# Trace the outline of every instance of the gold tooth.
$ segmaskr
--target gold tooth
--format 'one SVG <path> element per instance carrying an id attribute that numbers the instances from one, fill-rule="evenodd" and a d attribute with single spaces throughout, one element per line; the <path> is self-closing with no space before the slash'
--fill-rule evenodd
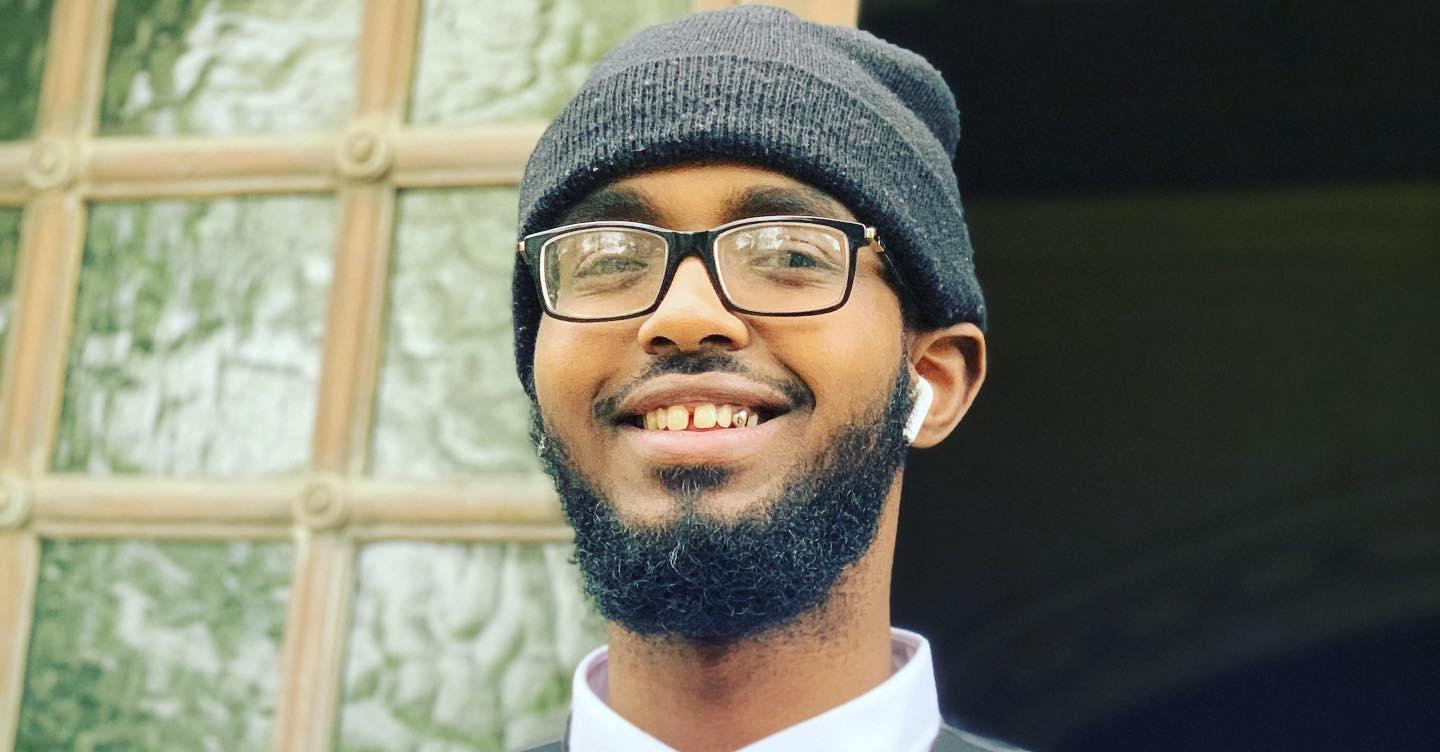
<path id="1" fill-rule="evenodd" d="M 745 426 L 749 415 L 747 411 L 742 408 L 734 411 L 732 418 L 732 425 L 736 427 L 741 427 Z"/>

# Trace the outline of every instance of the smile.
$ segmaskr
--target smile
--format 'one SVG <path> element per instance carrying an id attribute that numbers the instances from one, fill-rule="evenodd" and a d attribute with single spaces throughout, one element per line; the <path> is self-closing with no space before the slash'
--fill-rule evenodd
<path id="1" fill-rule="evenodd" d="M 634 389 L 619 402 L 610 418 L 616 424 L 651 431 L 699 431 L 723 429 L 753 428 L 791 411 L 793 404 L 781 392 L 765 384 L 732 374 L 707 373 L 694 375 L 671 374 L 653 378 Z"/>
<path id="2" fill-rule="evenodd" d="M 760 408 L 728 404 L 717 405 L 708 402 L 689 405 L 672 405 L 658 407 L 632 419 L 632 425 L 650 431 L 715 430 L 758 426 L 765 419 Z"/>
<path id="3" fill-rule="evenodd" d="M 648 380 L 628 393 L 619 401 L 611 418 L 627 445 L 645 462 L 655 464 L 729 463 L 742 461 L 775 448 L 767 446 L 783 425 L 789 425 L 795 405 L 780 391 L 766 384 L 736 374 L 712 373 L 701 374 L 668 374 Z"/>
<path id="4" fill-rule="evenodd" d="M 761 457 L 774 455 L 779 446 L 775 440 L 793 418 L 788 415 L 750 425 L 722 428 L 699 429 L 687 424 L 687 428 L 673 430 L 667 427 L 662 429 L 650 429 L 623 422 L 619 427 L 619 436 L 623 444 L 647 465 L 685 465 L 712 464 L 731 465 L 751 462 Z"/>

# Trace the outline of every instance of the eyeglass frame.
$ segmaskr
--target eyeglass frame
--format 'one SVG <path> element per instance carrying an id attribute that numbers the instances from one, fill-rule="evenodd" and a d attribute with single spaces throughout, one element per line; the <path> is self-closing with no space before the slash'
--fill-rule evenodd
<path id="1" fill-rule="evenodd" d="M 872 247 L 895 284 L 897 294 L 904 299 L 910 294 L 897 265 L 879 240 L 876 227 L 854 221 L 806 215 L 778 215 L 742 218 L 706 230 L 678 231 L 639 222 L 623 220 L 599 220 L 566 225 L 526 235 L 517 244 L 517 254 L 530 272 L 537 296 L 546 314 L 560 320 L 579 323 L 602 323 L 646 316 L 658 310 L 672 284 L 680 263 L 691 256 L 699 258 L 718 297 L 727 310 L 747 315 L 775 317 L 793 317 L 819 315 L 839 310 L 848 302 L 855 278 L 860 247 Z M 764 312 L 744 308 L 733 302 L 721 281 L 714 250 L 716 242 L 721 235 L 748 226 L 774 223 L 796 223 L 815 224 L 842 231 L 846 239 L 849 253 L 845 288 L 837 303 L 818 309 L 788 312 Z M 622 315 L 597 318 L 566 316 L 554 311 L 546 296 L 542 280 L 541 255 L 545 244 L 564 235 L 595 228 L 617 228 L 636 229 L 661 237 L 666 243 L 666 267 L 654 301 L 643 309 Z"/>

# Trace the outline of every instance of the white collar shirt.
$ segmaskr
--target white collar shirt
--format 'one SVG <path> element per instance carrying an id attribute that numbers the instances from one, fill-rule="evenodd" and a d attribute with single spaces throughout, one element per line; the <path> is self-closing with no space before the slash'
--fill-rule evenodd
<path id="1" fill-rule="evenodd" d="M 931 652 L 926 638 L 912 632 L 891 628 L 894 672 L 890 677 L 861 696 L 743 747 L 739 752 L 811 752 L 821 750 L 837 752 L 874 752 L 879 749 L 900 752 L 928 752 L 933 744 L 941 724 Z M 577 668 L 572 687 L 572 713 L 568 732 L 570 752 L 675 752 L 672 748 L 625 720 L 608 705 L 608 648 L 603 646 L 590 653 Z"/>

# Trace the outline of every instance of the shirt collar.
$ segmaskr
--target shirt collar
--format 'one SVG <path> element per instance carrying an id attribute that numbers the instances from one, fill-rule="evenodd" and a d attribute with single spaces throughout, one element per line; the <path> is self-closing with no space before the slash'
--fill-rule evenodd
<path id="1" fill-rule="evenodd" d="M 941 725 L 931 652 L 927 640 L 914 632 L 891 628 L 892 654 L 895 670 L 890 677 L 861 696 L 744 747 L 740 752 L 786 752 L 821 749 L 839 752 L 869 752 L 879 749 L 913 752 L 929 751 Z M 572 715 L 569 728 L 569 750 L 573 752 L 673 752 L 673 749 L 628 722 L 608 706 L 608 647 L 602 646 L 591 652 L 576 669 L 572 689 Z"/>

